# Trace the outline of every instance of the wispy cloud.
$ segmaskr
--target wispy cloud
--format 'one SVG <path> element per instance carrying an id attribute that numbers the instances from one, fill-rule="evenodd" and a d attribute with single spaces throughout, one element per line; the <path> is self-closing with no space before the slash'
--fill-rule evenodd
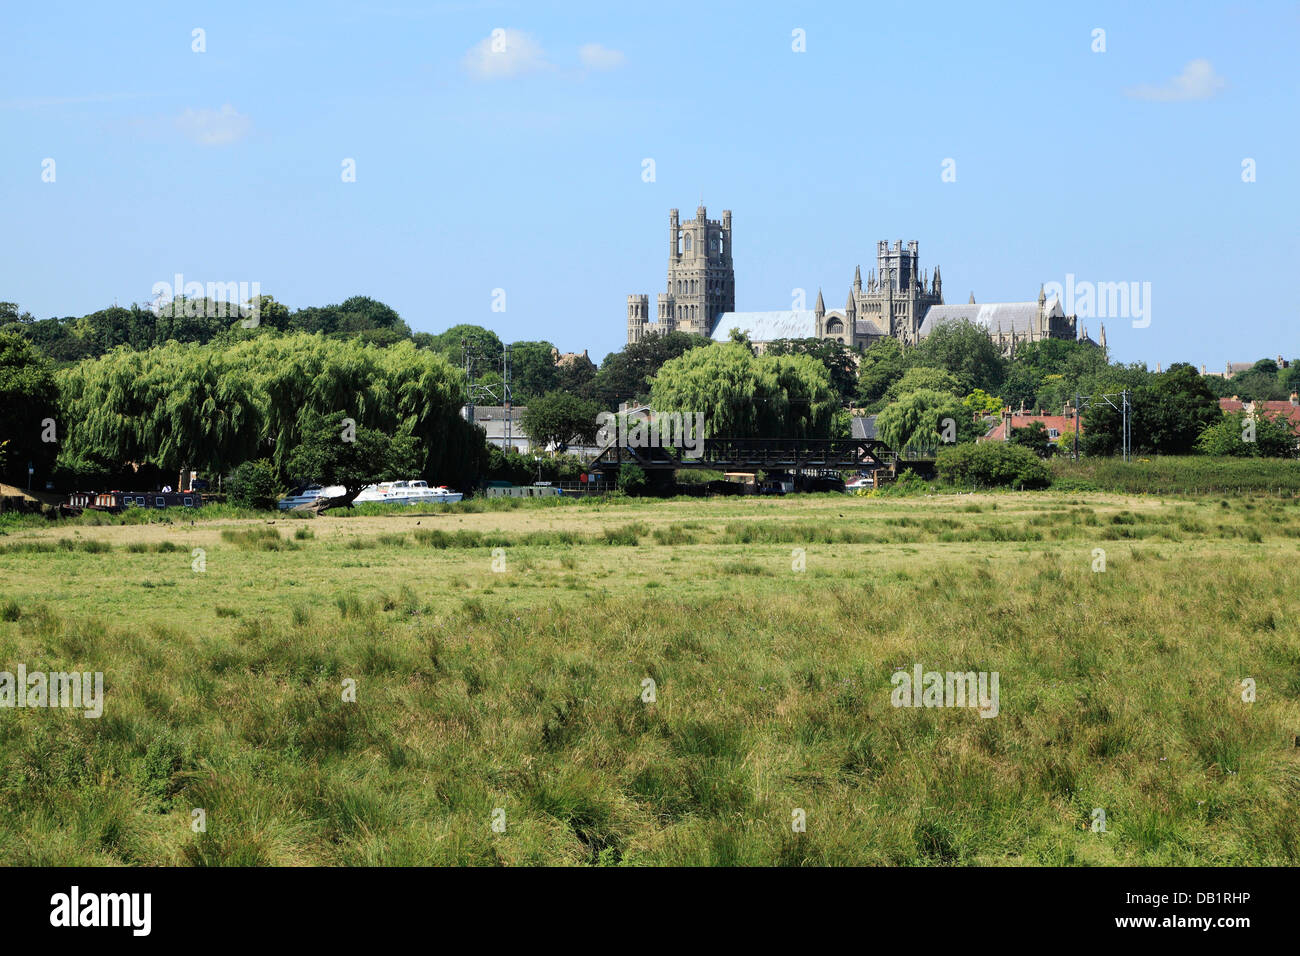
<path id="1" fill-rule="evenodd" d="M 1205 59 L 1196 59 L 1187 63 L 1180 74 L 1159 86 L 1143 85 L 1131 88 L 1124 92 L 1132 98 L 1164 102 L 1192 101 L 1211 98 L 1226 85 L 1224 78 L 1216 74 L 1210 62 Z"/>
<path id="2" fill-rule="evenodd" d="M 519 30 L 504 28 L 498 28 L 468 51 L 463 60 L 464 68 L 473 76 L 480 79 L 500 79 L 550 69 L 551 66 L 541 45 L 529 35 Z"/>
<path id="3" fill-rule="evenodd" d="M 251 120 L 245 115 L 238 112 L 229 104 L 225 104 L 219 110 L 187 108 L 174 122 L 175 127 L 184 135 L 196 143 L 207 146 L 227 145 L 245 138 L 252 130 Z"/>
<path id="4" fill-rule="evenodd" d="M 621 51 L 608 48 L 599 43 L 588 43 L 579 48 L 579 57 L 584 66 L 594 70 L 610 70 L 621 66 L 625 61 L 625 56 Z"/>

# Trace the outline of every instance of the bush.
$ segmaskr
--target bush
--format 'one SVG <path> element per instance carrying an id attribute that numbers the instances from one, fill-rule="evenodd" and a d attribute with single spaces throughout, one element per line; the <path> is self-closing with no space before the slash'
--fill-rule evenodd
<path id="1" fill-rule="evenodd" d="M 230 478 L 229 500 L 236 505 L 265 510 L 274 508 L 279 497 L 279 485 L 273 465 L 266 458 L 242 463 L 235 469 Z"/>
<path id="2" fill-rule="evenodd" d="M 942 448 L 938 453 L 936 465 L 940 477 L 955 485 L 982 487 L 1008 486 L 1016 489 L 1044 488 L 1051 484 L 1051 473 L 1046 465 L 1028 448 L 1001 442 L 984 442 Z"/>
<path id="3" fill-rule="evenodd" d="M 647 486 L 647 480 L 644 470 L 638 465 L 632 463 L 622 465 L 619 472 L 617 483 L 617 489 L 629 494 L 637 494 Z"/>

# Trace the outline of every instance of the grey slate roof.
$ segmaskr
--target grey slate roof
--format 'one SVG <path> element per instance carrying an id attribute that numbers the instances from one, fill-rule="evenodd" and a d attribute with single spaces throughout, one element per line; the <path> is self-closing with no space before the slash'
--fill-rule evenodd
<path id="1" fill-rule="evenodd" d="M 812 338 L 816 336 L 816 313 L 812 310 L 788 310 L 784 311 L 749 312 L 724 312 L 717 316 L 711 337 L 713 341 L 722 342 L 729 341 L 731 329 L 738 328 L 747 333 L 752 342 L 769 342 L 778 339 Z"/>
<path id="2" fill-rule="evenodd" d="M 996 332 L 999 326 L 1004 333 L 1026 333 L 1035 329 L 1039 318 L 1039 307 L 1037 301 L 1025 302 L 948 305 L 930 306 L 918 332 L 923 338 L 940 325 L 956 321 L 966 320 L 978 325 L 991 332 Z M 1049 307 L 1049 316 L 1064 316 L 1058 300 L 1053 299 Z"/>
<path id="3" fill-rule="evenodd" d="M 878 436 L 876 428 L 876 415 L 854 416 L 850 419 L 851 423 L 851 436 L 855 439 L 876 439 Z"/>
<path id="4" fill-rule="evenodd" d="M 878 336 L 882 336 L 885 334 L 883 329 L 877 325 L 875 321 L 869 318 L 860 318 L 855 320 L 855 334 L 858 336 L 865 336 L 869 335 Z"/>

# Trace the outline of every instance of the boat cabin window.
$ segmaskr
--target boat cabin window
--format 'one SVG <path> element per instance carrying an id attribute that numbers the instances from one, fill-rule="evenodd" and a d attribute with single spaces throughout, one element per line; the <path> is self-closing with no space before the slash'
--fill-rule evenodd
<path id="1" fill-rule="evenodd" d="M 193 498 L 188 496 L 184 498 L 184 505 L 187 507 L 193 507 Z"/>
<path id="2" fill-rule="evenodd" d="M 155 498 L 155 506 L 158 508 L 165 508 L 166 504 L 165 498 L 161 494 Z"/>

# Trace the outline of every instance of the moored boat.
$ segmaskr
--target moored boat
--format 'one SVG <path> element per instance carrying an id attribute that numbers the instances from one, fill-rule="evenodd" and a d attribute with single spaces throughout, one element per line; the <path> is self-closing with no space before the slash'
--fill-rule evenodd
<path id="1" fill-rule="evenodd" d="M 405 505 L 428 504 L 452 504 L 460 502 L 464 495 L 450 490 L 444 486 L 430 488 L 426 481 L 420 480 L 384 482 L 367 486 L 355 498 L 355 504 L 376 503 Z"/>

